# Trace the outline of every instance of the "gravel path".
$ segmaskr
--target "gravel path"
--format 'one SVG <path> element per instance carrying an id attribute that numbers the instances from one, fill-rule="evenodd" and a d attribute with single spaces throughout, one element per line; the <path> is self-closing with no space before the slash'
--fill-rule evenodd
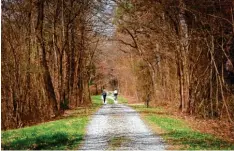
<path id="1" fill-rule="evenodd" d="M 93 117 L 88 126 L 87 130 L 87 134 L 83 143 L 80 150 L 140 150 L 164 150 L 165 146 L 161 138 L 158 136 L 152 133 L 149 129 L 143 122 L 136 111 L 129 107 L 121 104 L 107 104 L 102 107 Z"/>

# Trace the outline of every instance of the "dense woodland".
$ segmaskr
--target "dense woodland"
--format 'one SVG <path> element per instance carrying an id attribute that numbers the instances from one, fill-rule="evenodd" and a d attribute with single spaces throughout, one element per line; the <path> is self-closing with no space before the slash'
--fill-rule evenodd
<path id="1" fill-rule="evenodd" d="M 97 45 L 100 38 L 92 29 L 94 22 L 92 18 L 95 14 L 97 9 L 101 9 L 101 4 L 97 7 L 92 0 L 26 0 L 20 1 L 3 1 L 2 4 L 2 89 L 2 128 L 4 129 L 24 126 L 26 124 L 43 121 L 60 115 L 66 109 L 84 105 L 90 104 L 90 99 L 88 85 L 90 75 L 92 71 L 93 61 L 93 57 L 97 49 Z"/>
<path id="2" fill-rule="evenodd" d="M 198 115 L 205 118 L 218 118 L 227 119 L 232 122 L 234 118 L 234 70 L 233 66 L 234 60 L 234 2 L 230 0 L 162 0 L 141 0 L 135 1 L 131 1 L 119 3 L 116 13 L 115 23 L 117 24 L 118 28 L 116 36 L 121 44 L 120 49 L 127 58 L 119 64 L 125 65 L 128 70 L 126 71 L 119 69 L 119 73 L 124 77 L 119 81 L 123 92 L 135 96 L 138 100 L 145 101 L 147 105 L 168 105 L 172 107 L 177 108 L 182 112 Z M 129 62 L 128 64 L 122 62 Z"/>
<path id="3" fill-rule="evenodd" d="M 91 104 L 89 87 L 96 88 L 95 93 L 100 93 L 100 88 L 118 89 L 122 95 L 135 97 L 137 102 L 145 102 L 147 106 L 167 105 L 186 113 L 206 118 L 215 118 L 234 122 L 234 2 L 230 0 L 112 0 L 115 8 L 113 14 L 108 14 L 104 17 L 100 17 L 99 13 L 104 11 L 110 0 L 18 0 L 14 1 L 4 0 L 2 4 L 2 59 L 1 63 L 2 75 L 1 81 L 2 85 L 1 94 L 2 129 L 17 128 L 51 119 L 60 115 L 68 108 L 72 109 L 81 106 L 87 106 Z M 111 16 L 112 23 L 116 28 L 113 35 L 102 34 L 103 26 Z"/>

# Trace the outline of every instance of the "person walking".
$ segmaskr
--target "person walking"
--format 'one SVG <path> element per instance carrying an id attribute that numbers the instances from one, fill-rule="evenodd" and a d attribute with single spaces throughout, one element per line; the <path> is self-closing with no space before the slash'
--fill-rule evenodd
<path id="1" fill-rule="evenodd" d="M 104 103 L 105 104 L 106 104 L 106 100 L 107 92 L 104 90 L 103 89 L 102 95 Z"/>
<path id="2" fill-rule="evenodd" d="M 114 100 L 117 101 L 118 92 L 116 88 L 114 91 Z"/>

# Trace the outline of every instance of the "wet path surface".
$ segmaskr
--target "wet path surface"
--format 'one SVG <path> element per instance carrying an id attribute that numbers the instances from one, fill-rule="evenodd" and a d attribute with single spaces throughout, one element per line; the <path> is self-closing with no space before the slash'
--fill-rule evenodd
<path id="1" fill-rule="evenodd" d="M 103 106 L 92 118 L 87 128 L 87 134 L 84 139 L 85 139 L 80 149 L 83 150 L 164 150 L 165 148 L 164 144 L 161 138 L 150 131 L 150 130 L 143 122 L 136 111 L 129 107 L 121 104 L 111 104 L 113 105 L 108 104 Z"/>

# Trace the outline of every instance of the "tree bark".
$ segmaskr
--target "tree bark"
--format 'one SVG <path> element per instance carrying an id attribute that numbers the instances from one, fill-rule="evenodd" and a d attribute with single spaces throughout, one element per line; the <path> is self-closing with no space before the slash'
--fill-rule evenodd
<path id="1" fill-rule="evenodd" d="M 59 112 L 58 110 L 56 96 L 54 90 L 53 84 L 52 83 L 52 79 L 50 74 L 49 69 L 46 58 L 46 49 L 44 35 L 43 31 L 44 11 L 44 6 L 45 0 L 39 0 L 37 4 L 38 10 L 38 16 L 36 29 L 37 33 L 37 39 L 40 44 L 41 52 L 42 50 L 42 55 L 41 64 L 44 69 L 43 74 L 43 78 L 46 91 L 49 101 L 51 101 L 53 109 L 55 116 L 58 116 Z"/>

